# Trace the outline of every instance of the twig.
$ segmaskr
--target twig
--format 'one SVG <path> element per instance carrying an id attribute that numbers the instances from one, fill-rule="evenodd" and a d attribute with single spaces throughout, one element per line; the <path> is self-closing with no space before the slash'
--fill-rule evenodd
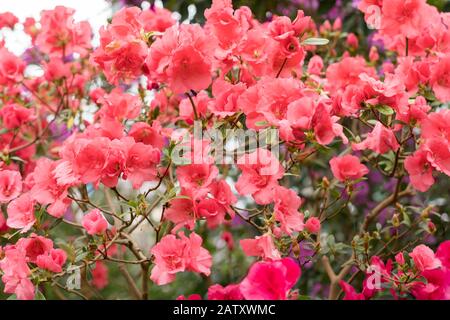
<path id="1" fill-rule="evenodd" d="M 407 189 L 401 192 L 396 192 L 387 197 L 387 198 L 380 203 L 366 216 L 364 221 L 361 227 L 360 232 L 363 233 L 368 229 L 370 223 L 386 208 L 392 204 L 398 199 L 403 197 L 408 196 L 414 195 L 414 191 L 412 190 L 408 187 Z"/>
<path id="2" fill-rule="evenodd" d="M 347 274 L 351 269 L 352 267 L 351 261 L 353 261 L 353 257 L 348 261 L 337 275 L 335 273 L 331 266 L 331 265 L 327 256 L 323 256 L 322 259 L 322 263 L 327 274 L 330 280 L 330 283 L 329 300 L 336 300 L 339 294 L 339 283 Z"/>
<path id="3" fill-rule="evenodd" d="M 136 284 L 131 276 L 128 271 L 125 264 L 119 264 L 118 267 L 120 272 L 121 272 L 125 279 L 126 280 L 131 292 L 136 299 L 139 299 L 141 296 L 141 294 Z"/>

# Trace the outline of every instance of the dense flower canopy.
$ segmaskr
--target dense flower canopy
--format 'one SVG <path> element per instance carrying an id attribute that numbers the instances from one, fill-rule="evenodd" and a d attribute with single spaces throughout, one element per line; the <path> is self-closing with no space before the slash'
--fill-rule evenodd
<path id="1" fill-rule="evenodd" d="M 273 15 L 266 21 L 258 21 L 248 6 L 234 7 L 231 0 L 213 0 L 211 7 L 200 13 L 205 23 L 179 23 L 168 9 L 153 6 L 145 9 L 135 6 L 121 8 L 99 32 L 99 46 L 94 46 L 90 23 L 74 19 L 74 10 L 61 6 L 42 11 L 39 21 L 29 18 L 21 22 L 10 12 L 0 13 L 0 28 L 14 29 L 20 23 L 33 44 L 21 57 L 12 54 L 3 40 L 0 44 L 0 266 L 4 297 L 23 299 L 79 297 L 83 298 L 116 297 L 120 287 L 124 298 L 228 299 L 232 300 L 321 298 L 338 299 L 450 299 L 450 243 L 448 229 L 450 155 L 450 15 L 421 0 L 354 0 L 367 25 L 374 30 L 370 36 L 345 31 L 342 19 L 316 21 L 300 9 L 293 16 Z"/>

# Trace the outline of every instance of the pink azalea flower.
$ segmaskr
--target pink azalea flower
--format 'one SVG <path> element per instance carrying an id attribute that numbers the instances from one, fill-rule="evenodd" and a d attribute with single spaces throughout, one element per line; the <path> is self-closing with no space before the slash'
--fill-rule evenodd
<path id="1" fill-rule="evenodd" d="M 433 66 L 432 71 L 431 82 L 433 90 L 436 96 L 440 101 L 445 102 L 450 102 L 450 55 L 446 55 Z"/>
<path id="2" fill-rule="evenodd" d="M 67 55 L 76 52 L 85 55 L 91 47 L 91 43 L 92 31 L 90 25 L 87 21 L 82 21 L 75 24 L 73 16 L 76 10 L 61 6 L 57 6 L 52 10 L 42 10 L 40 22 L 42 28 L 36 39 L 36 43 L 43 52 L 52 55 L 60 55 L 63 53 Z"/>
<path id="3" fill-rule="evenodd" d="M 235 214 L 234 210 L 230 207 L 237 202 L 237 198 L 236 198 L 227 182 L 224 180 L 220 180 L 215 182 L 214 182 L 209 186 L 210 192 L 213 198 L 217 201 L 219 205 L 223 207 L 230 217 L 233 218 Z"/>
<path id="4" fill-rule="evenodd" d="M 19 22 L 18 18 L 13 14 L 10 12 L 4 12 L 0 14 L 0 29 L 5 27 L 12 28 L 10 29 L 14 28 L 15 24 Z"/>
<path id="5" fill-rule="evenodd" d="M 43 269 L 49 270 L 50 271 L 56 273 L 62 272 L 62 267 L 64 264 L 67 258 L 67 256 L 64 250 L 60 249 L 51 249 L 50 251 L 45 254 L 39 255 L 37 258 L 36 262 L 37 266 Z"/>
<path id="6" fill-rule="evenodd" d="M 158 149 L 162 150 L 166 143 L 161 131 L 162 130 L 161 125 L 158 121 L 154 121 L 151 126 L 144 122 L 137 122 L 133 124 L 129 132 L 128 131 L 128 136 L 134 138 L 135 142 L 141 142 L 147 145 L 150 145 Z"/>
<path id="7" fill-rule="evenodd" d="M 128 93 L 124 93 L 121 88 L 114 88 L 110 93 L 105 95 L 99 99 L 98 103 L 102 105 L 102 107 L 97 114 L 98 116 L 113 120 L 120 122 L 127 119 L 134 119 L 140 114 L 142 103 L 139 97 Z"/>
<path id="8" fill-rule="evenodd" d="M 436 251 L 436 256 L 441 262 L 443 266 L 449 269 L 450 269 L 450 240 L 446 240 L 440 244 Z"/>
<path id="9" fill-rule="evenodd" d="M 22 238 L 18 240 L 16 246 L 25 253 L 26 258 L 28 262 L 36 263 L 37 259 L 40 255 L 47 255 L 53 248 L 53 241 L 47 238 L 35 234 L 31 234 L 28 238 Z"/>
<path id="10" fill-rule="evenodd" d="M 4 47 L 0 47 L 0 84 L 4 85 L 18 82 L 18 81 L 22 80 L 25 67 L 25 63 L 19 58 L 10 52 Z"/>
<path id="11" fill-rule="evenodd" d="M 245 279 L 240 284 L 240 291 L 246 300 L 286 300 L 289 292 L 298 280 L 301 274 L 300 266 L 289 258 L 284 258 L 280 260 L 263 262 L 258 262 L 252 265 Z"/>
<path id="12" fill-rule="evenodd" d="M 340 61 L 330 65 L 327 69 L 326 73 L 327 83 L 327 89 L 331 92 L 335 92 L 341 89 L 345 89 L 348 85 L 361 84 L 360 74 L 365 73 L 370 76 L 374 76 L 375 72 L 373 68 L 367 66 L 366 61 L 361 57 L 345 57 Z"/>
<path id="13" fill-rule="evenodd" d="M 421 136 L 425 139 L 431 139 L 433 138 L 446 140 L 450 143 L 450 110 L 444 109 L 437 112 L 430 113 L 425 117 L 421 123 Z"/>
<path id="14" fill-rule="evenodd" d="M 140 188 L 143 183 L 147 181 L 154 181 L 157 175 L 157 171 L 156 166 L 159 164 L 161 155 L 160 150 L 148 145 L 139 142 L 133 144 L 128 148 L 127 152 L 127 156 L 124 173 L 124 178 L 131 181 L 134 189 Z"/>
<path id="15" fill-rule="evenodd" d="M 107 156 L 104 167 L 101 172 L 101 182 L 106 186 L 111 188 L 117 186 L 118 180 L 121 174 L 125 169 L 125 164 L 127 157 L 127 145 L 124 141 L 115 139 L 116 140 L 111 141 L 107 152 Z"/>
<path id="16" fill-rule="evenodd" d="M 432 174 L 432 167 L 430 163 L 427 159 L 427 151 L 423 149 L 420 149 L 413 154 L 405 159 L 404 165 L 409 175 L 412 186 L 416 189 L 423 192 L 427 191 L 434 183 L 435 181 Z"/>
<path id="17" fill-rule="evenodd" d="M 207 224 L 209 228 L 214 228 L 218 226 L 223 223 L 225 218 L 226 210 L 217 200 L 208 198 L 207 199 L 203 199 L 198 202 L 195 207 L 196 212 L 199 216 L 204 218 L 207 220 Z"/>
<path id="18" fill-rule="evenodd" d="M 238 10 L 234 11 L 232 5 L 232 1 L 226 0 L 213 0 L 211 8 L 205 10 L 206 25 L 211 29 L 211 33 L 217 40 L 220 47 L 223 51 L 227 50 L 231 51 L 238 41 L 244 34 L 248 26 L 245 22 L 248 21 L 240 21 Z"/>
<path id="19" fill-rule="evenodd" d="M 375 126 L 372 131 L 368 134 L 366 139 L 359 143 L 353 143 L 352 148 L 354 150 L 362 150 L 369 149 L 378 153 L 383 154 L 389 151 L 397 151 L 400 146 L 399 145 L 393 131 L 391 129 L 387 128 L 380 122 L 376 122 Z"/>
<path id="20" fill-rule="evenodd" d="M 412 287 L 411 292 L 414 297 L 419 300 L 449 300 L 450 298 L 449 290 L 450 286 L 450 271 L 447 269 L 434 269 L 432 270 L 426 270 L 421 273 L 421 275 L 426 282 L 420 281 L 414 282 Z"/>
<path id="21" fill-rule="evenodd" d="M 240 286 L 237 284 L 231 284 L 224 287 L 218 284 L 214 284 L 208 288 L 208 300 L 242 300 L 244 299 L 241 292 L 240 291 Z"/>
<path id="22" fill-rule="evenodd" d="M 344 296 L 343 300 L 366 300 L 366 299 L 363 293 L 357 293 L 354 287 L 342 280 L 339 283 L 339 284 L 344 292 Z"/>
<path id="23" fill-rule="evenodd" d="M 208 103 L 208 107 L 212 113 L 219 117 L 224 118 L 232 115 L 239 111 L 238 100 L 239 96 L 246 90 L 245 84 L 241 83 L 234 85 L 222 79 L 218 79 L 213 82 L 212 89 L 213 94 L 215 98 Z"/>
<path id="24" fill-rule="evenodd" d="M 272 236 L 268 234 L 263 234 L 265 235 L 255 237 L 254 239 L 244 239 L 240 241 L 240 246 L 241 244 L 242 249 L 247 256 L 253 256 L 260 257 L 266 260 L 276 260 L 281 259 L 281 256 L 273 242 Z"/>
<path id="25" fill-rule="evenodd" d="M 26 262 L 25 252 L 19 249 L 13 247 L 5 248 L 5 257 L 0 262 L 0 267 L 3 272 L 2 280 L 5 285 L 4 290 L 5 293 L 15 293 L 18 299 L 23 300 L 33 300 L 35 289 L 32 283 L 28 277 L 32 274 Z"/>
<path id="26" fill-rule="evenodd" d="M 394 36 L 400 34 L 404 37 L 412 38 L 417 36 L 428 16 L 426 14 L 428 7 L 425 0 L 393 0 L 391 1 L 383 1 L 382 8 L 382 17 L 381 30 L 387 34 Z"/>
<path id="27" fill-rule="evenodd" d="M 82 217 L 82 226 L 84 227 L 88 234 L 92 235 L 99 234 L 103 234 L 106 230 L 108 226 L 108 222 L 107 221 L 99 209 L 94 209 Z"/>
<path id="28" fill-rule="evenodd" d="M 154 257 L 154 266 L 151 273 L 150 279 L 158 285 L 162 285 L 167 284 L 175 280 L 176 273 L 183 272 L 187 269 L 187 260 L 184 253 L 188 251 L 188 244 L 182 239 L 177 238 L 175 235 L 165 235 L 151 250 L 151 252 Z"/>
<path id="29" fill-rule="evenodd" d="M 321 228 L 321 224 L 320 220 L 316 217 L 309 217 L 305 224 L 305 227 L 310 233 L 317 234 L 319 233 Z"/>
<path id="30" fill-rule="evenodd" d="M 235 186 L 240 195 L 244 195 L 251 194 L 258 204 L 267 204 L 273 201 L 274 198 L 273 191 L 278 185 L 278 180 L 282 178 L 284 174 L 284 170 L 280 163 L 271 152 L 265 149 L 257 149 L 257 150 L 238 159 L 238 167 L 242 170 L 242 174 L 239 178 Z"/>
<path id="31" fill-rule="evenodd" d="M 442 265 L 441 261 L 437 258 L 435 256 L 434 252 L 427 246 L 422 244 L 415 247 L 411 253 L 409 254 L 412 258 L 416 267 L 419 271 L 432 270 L 441 267 Z"/>
<path id="32" fill-rule="evenodd" d="M 448 176 L 450 176 L 450 142 L 439 139 L 430 139 L 425 142 L 424 148 L 428 151 L 427 155 L 427 159 L 435 169 L 446 174 Z"/>
<path id="33" fill-rule="evenodd" d="M 281 230 L 287 234 L 291 234 L 295 231 L 299 231 L 303 230 L 304 226 L 303 219 L 303 214 L 298 211 L 303 201 L 297 194 L 296 192 L 290 189 L 280 186 L 275 188 L 273 197 L 274 199 L 274 216 L 276 221 L 280 222 L 280 226 Z"/>
<path id="34" fill-rule="evenodd" d="M 22 189 L 22 179 L 20 174 L 18 171 L 6 170 L 0 170 L 0 203 L 5 203 L 17 197 L 21 193 Z"/>
<path id="35" fill-rule="evenodd" d="M 7 208 L 8 217 L 7 222 L 8 227 L 16 229 L 21 229 L 21 233 L 27 232 L 34 224 L 36 220 L 34 214 L 34 202 L 31 197 L 29 193 L 25 193 L 20 196 L 14 200 L 10 202 Z"/>
<path id="36" fill-rule="evenodd" d="M 33 110 L 14 104 L 9 104 L 4 106 L 0 110 L 0 117 L 5 128 L 12 129 L 18 128 L 24 124 L 34 119 Z"/>
<path id="37" fill-rule="evenodd" d="M 166 9 L 155 6 L 149 10 L 143 10 L 139 17 L 140 22 L 142 23 L 143 29 L 147 32 L 155 32 L 153 31 L 164 32 L 168 28 L 175 24 L 176 20 L 172 16 L 172 12 Z"/>
<path id="38" fill-rule="evenodd" d="M 192 199 L 178 198 L 170 201 L 170 206 L 166 210 L 164 216 L 166 220 L 173 222 L 175 226 L 171 232 L 175 233 L 180 229 L 184 227 L 189 230 L 193 230 L 196 220 L 196 214 L 194 209 Z"/>
<path id="39" fill-rule="evenodd" d="M 196 195 L 200 195 L 203 194 L 209 190 L 209 186 L 211 185 L 218 174 L 218 170 L 216 166 L 211 164 L 191 164 L 189 165 L 181 166 L 177 168 L 176 172 L 181 188 L 188 190 Z"/>
<path id="40" fill-rule="evenodd" d="M 96 288 L 100 290 L 104 288 L 108 285 L 109 281 L 108 274 L 108 269 L 105 264 L 101 261 L 97 261 L 91 273 L 92 275 L 92 285 Z"/>
<path id="41" fill-rule="evenodd" d="M 151 252 L 155 260 L 155 265 L 152 270 L 150 278 L 158 285 L 162 285 L 167 284 L 175 280 L 177 272 L 191 271 L 205 274 L 207 277 L 210 273 L 210 268 L 212 264 L 212 258 L 208 251 L 201 246 L 203 239 L 198 235 L 192 232 L 188 238 L 181 232 L 178 239 L 175 235 L 166 235 L 152 248 Z"/>
<path id="42" fill-rule="evenodd" d="M 80 181 L 84 183 L 92 183 L 97 187 L 102 176 L 102 173 L 105 167 L 107 158 L 110 141 L 108 138 L 101 137 L 97 137 L 93 139 L 83 139 L 83 138 L 74 140 L 73 145 L 74 151 L 72 165 L 74 174 L 80 177 Z"/>
<path id="43" fill-rule="evenodd" d="M 343 182 L 351 180 L 357 180 L 361 178 L 369 172 L 368 168 L 365 165 L 361 164 L 359 158 L 355 156 L 351 155 L 346 155 L 341 157 L 335 157 L 330 160 L 330 164 L 333 174 L 338 180 Z"/>
<path id="44" fill-rule="evenodd" d="M 308 73 L 314 75 L 320 75 L 324 66 L 323 61 L 321 57 L 317 55 L 314 55 L 310 60 L 308 64 Z"/>
<path id="45" fill-rule="evenodd" d="M 58 164 L 57 162 L 44 158 L 40 158 L 37 162 L 36 167 L 33 173 L 33 185 L 31 191 L 31 195 L 34 200 L 43 205 L 50 204 L 47 208 L 48 213 L 58 218 L 62 216 L 70 205 L 71 200 L 67 198 L 68 193 L 67 189 L 69 186 L 64 179 L 58 178 L 55 170 Z M 67 174 L 66 170 L 65 174 Z"/>
<path id="46" fill-rule="evenodd" d="M 114 84 L 118 84 L 120 80 L 128 83 L 135 79 L 142 74 L 142 69 L 149 50 L 147 45 L 141 36 L 141 32 L 143 28 L 143 22 L 140 16 L 142 12 L 139 8 L 135 7 L 124 8 L 117 12 L 108 26 L 100 28 L 100 45 L 94 52 L 92 58 L 100 67 L 104 72 L 109 82 Z"/>
<path id="47" fill-rule="evenodd" d="M 197 116 L 202 119 L 207 113 L 209 105 L 212 99 L 208 95 L 207 91 L 201 90 L 196 96 L 192 97 L 194 104 L 196 106 Z M 193 124 L 195 119 L 195 115 L 193 107 L 191 102 L 189 98 L 186 98 L 180 101 L 179 108 L 179 114 L 180 118 L 184 119 L 188 124 Z"/>
<path id="48" fill-rule="evenodd" d="M 162 37 L 157 39 L 152 45 L 146 63 L 150 78 L 157 81 L 166 82 L 175 93 L 183 93 L 192 90 L 199 91 L 207 88 L 210 84 L 212 80 L 211 73 L 211 58 L 212 50 L 211 43 L 204 31 L 198 24 L 182 24 L 173 26 L 166 30 Z"/>

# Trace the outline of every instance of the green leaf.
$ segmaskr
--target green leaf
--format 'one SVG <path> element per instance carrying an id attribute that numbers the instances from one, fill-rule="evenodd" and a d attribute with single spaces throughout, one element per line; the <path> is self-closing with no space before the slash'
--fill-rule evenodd
<path id="1" fill-rule="evenodd" d="M 284 176 L 290 176 L 299 177 L 302 175 L 291 173 L 285 173 Z"/>
<path id="2" fill-rule="evenodd" d="M 10 159 L 15 161 L 25 163 L 26 161 L 21 158 L 17 156 L 14 156 L 10 157 Z"/>
<path id="3" fill-rule="evenodd" d="M 366 121 L 368 124 L 375 125 L 378 123 L 378 120 L 374 119 L 370 119 Z"/>
<path id="4" fill-rule="evenodd" d="M 38 290 L 36 290 L 36 292 L 34 300 L 46 300 L 45 296 Z"/>
<path id="5" fill-rule="evenodd" d="M 269 123 L 266 121 L 258 121 L 254 123 L 256 124 L 254 125 L 259 126 L 267 126 Z"/>
<path id="6" fill-rule="evenodd" d="M 411 221 L 406 211 L 404 211 L 402 212 L 403 218 L 403 222 L 406 226 L 410 227 L 408 226 L 411 226 Z"/>
<path id="7" fill-rule="evenodd" d="M 329 42 L 329 40 L 324 38 L 311 38 L 304 40 L 302 43 L 302 45 L 327 45 Z"/>
<path id="8" fill-rule="evenodd" d="M 378 105 L 376 108 L 377 111 L 384 115 L 388 115 L 386 116 L 392 115 L 394 114 L 394 110 L 390 107 L 386 105 Z"/>

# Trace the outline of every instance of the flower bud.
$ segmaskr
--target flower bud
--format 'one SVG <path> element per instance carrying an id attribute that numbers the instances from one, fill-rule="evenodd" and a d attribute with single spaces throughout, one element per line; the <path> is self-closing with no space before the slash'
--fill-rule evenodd
<path id="1" fill-rule="evenodd" d="M 397 228 L 398 227 L 400 226 L 400 219 L 398 214 L 394 214 L 392 218 L 392 225 Z"/>
<path id="2" fill-rule="evenodd" d="M 405 263 L 405 261 L 404 256 L 402 252 L 398 253 L 395 257 L 395 261 L 400 265 L 404 265 Z"/>
<path id="3" fill-rule="evenodd" d="M 430 234 L 434 234 L 436 232 L 436 228 L 435 224 L 431 221 L 429 221 L 427 227 L 428 225 L 428 230 Z"/>

